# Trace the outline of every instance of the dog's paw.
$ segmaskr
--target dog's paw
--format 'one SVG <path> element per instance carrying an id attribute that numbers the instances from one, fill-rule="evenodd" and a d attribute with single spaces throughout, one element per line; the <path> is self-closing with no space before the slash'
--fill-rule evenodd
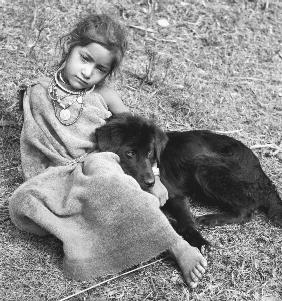
<path id="1" fill-rule="evenodd" d="M 216 248 L 216 246 L 211 244 L 209 241 L 208 244 L 202 246 L 200 250 L 203 255 L 206 256 L 207 256 L 209 252 L 210 252 Z"/>
<path id="2" fill-rule="evenodd" d="M 201 224 L 199 225 L 209 226 L 213 227 L 214 226 L 222 224 L 218 221 L 217 215 L 209 214 L 210 215 L 205 215 L 197 217 L 196 218 L 196 223 Z"/>
<path id="3" fill-rule="evenodd" d="M 277 212 L 271 216 L 270 217 L 271 221 L 273 222 L 275 226 L 282 227 L 282 212 L 277 210 Z"/>
<path id="4" fill-rule="evenodd" d="M 201 234 L 201 233 L 194 229 L 193 230 L 189 229 L 190 230 L 186 230 L 182 235 L 185 240 L 191 245 L 198 248 L 201 251 L 203 247 L 209 249 L 211 245 L 210 242 L 203 238 L 203 237 Z"/>

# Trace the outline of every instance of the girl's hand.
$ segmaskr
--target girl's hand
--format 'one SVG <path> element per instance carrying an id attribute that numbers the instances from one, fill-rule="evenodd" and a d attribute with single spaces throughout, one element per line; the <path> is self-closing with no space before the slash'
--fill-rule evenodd
<path id="1" fill-rule="evenodd" d="M 149 192 L 154 195 L 159 199 L 160 207 L 164 206 L 168 198 L 168 192 L 166 188 L 162 183 L 159 176 L 155 176 L 155 183 L 153 187 L 151 188 L 150 188 Z"/>

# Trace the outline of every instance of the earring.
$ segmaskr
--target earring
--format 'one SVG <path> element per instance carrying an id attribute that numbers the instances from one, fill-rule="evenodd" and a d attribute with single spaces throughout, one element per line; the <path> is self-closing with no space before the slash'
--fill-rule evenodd
<path id="1" fill-rule="evenodd" d="M 60 79 L 60 81 L 66 84 L 67 84 L 63 77 L 62 72 L 62 71 L 65 67 L 66 63 L 65 59 L 61 65 L 60 65 L 55 74 L 55 77 L 58 79 Z"/>
<path id="2" fill-rule="evenodd" d="M 65 59 L 59 67 L 57 71 L 58 72 L 64 69 L 64 68 L 66 64 L 66 60 Z"/>
<path id="3" fill-rule="evenodd" d="M 87 92 L 91 93 L 95 88 L 97 86 L 94 84 Z"/>

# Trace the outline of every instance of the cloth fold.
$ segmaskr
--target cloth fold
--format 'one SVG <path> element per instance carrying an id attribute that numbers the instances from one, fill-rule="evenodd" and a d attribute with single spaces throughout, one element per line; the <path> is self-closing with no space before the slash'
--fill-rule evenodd
<path id="1" fill-rule="evenodd" d="M 86 99 L 85 109 L 82 116 L 74 125 L 67 127 L 60 124 L 54 115 L 53 109 L 47 94 L 48 81 L 44 80 L 29 91 L 24 100 L 24 123 L 21 139 L 21 153 L 23 164 L 23 169 L 26 180 L 13 194 L 9 203 L 10 217 L 14 224 L 21 230 L 42 236 L 52 234 L 63 242 L 64 256 L 64 271 L 72 278 L 84 280 L 119 272 L 131 266 L 150 259 L 171 247 L 180 238 L 173 229 L 160 209 L 158 200 L 152 195 L 143 191 L 135 180 L 124 173 L 119 164 L 119 158 L 116 154 L 107 152 L 103 153 L 95 153 L 95 142 L 92 138 L 96 127 L 104 123 L 108 111 L 100 95 L 95 92 Z M 74 145 L 72 141 L 80 142 Z M 56 135 L 51 134 L 55 131 Z"/>

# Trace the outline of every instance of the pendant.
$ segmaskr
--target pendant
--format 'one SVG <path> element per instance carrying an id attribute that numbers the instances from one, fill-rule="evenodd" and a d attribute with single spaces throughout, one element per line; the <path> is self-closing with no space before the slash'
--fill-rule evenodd
<path id="1" fill-rule="evenodd" d="M 61 119 L 65 121 L 70 119 L 71 115 L 70 111 L 67 109 L 62 109 L 59 114 Z"/>
<path id="2" fill-rule="evenodd" d="M 77 102 L 80 104 L 84 103 L 83 102 L 83 98 L 82 95 L 79 95 L 77 98 Z"/>

